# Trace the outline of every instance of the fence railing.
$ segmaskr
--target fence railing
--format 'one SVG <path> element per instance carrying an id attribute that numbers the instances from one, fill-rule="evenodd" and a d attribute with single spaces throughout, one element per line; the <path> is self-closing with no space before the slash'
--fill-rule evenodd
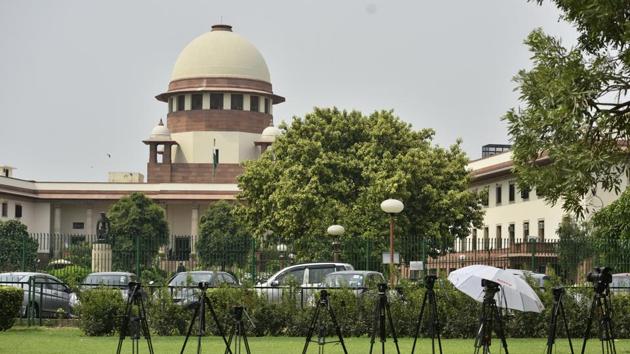
<path id="1" fill-rule="evenodd" d="M 388 241 L 382 240 L 367 239 L 359 236 L 340 239 L 337 247 L 328 239 L 319 245 L 325 251 L 299 248 L 309 247 L 296 242 L 262 242 L 249 238 L 234 240 L 227 237 L 202 248 L 196 235 L 171 235 L 163 245 L 128 242 L 114 243 L 111 247 L 111 267 L 106 270 L 137 273 L 142 280 L 163 282 L 176 272 L 195 270 L 221 270 L 234 274 L 244 283 L 255 284 L 268 278 L 274 273 L 287 266 L 305 262 L 330 262 L 334 259 L 352 265 L 355 269 L 379 271 L 388 276 L 388 266 L 382 262 L 389 257 Z M 455 241 L 453 245 L 446 246 L 419 236 L 402 235 L 396 238 L 395 251 L 399 256 L 400 262 L 396 267 L 398 279 L 411 276 L 410 267 L 411 262 L 422 262 L 425 271 L 437 274 L 446 274 L 455 269 L 474 264 L 484 264 L 503 268 L 526 269 L 537 273 L 554 274 L 560 277 L 562 282 L 569 284 L 583 281 L 583 276 L 594 266 L 603 265 L 611 267 L 615 273 L 630 272 L 630 240 L 585 238 L 565 240 L 551 239 L 533 239 L 472 237 Z M 0 272 L 15 271 L 39 271 L 51 273 L 71 285 L 81 283 L 86 275 L 96 270 L 93 261 L 96 235 L 50 234 L 30 234 L 37 243 L 36 254 L 30 254 L 23 248 L 19 260 L 0 265 Z"/>

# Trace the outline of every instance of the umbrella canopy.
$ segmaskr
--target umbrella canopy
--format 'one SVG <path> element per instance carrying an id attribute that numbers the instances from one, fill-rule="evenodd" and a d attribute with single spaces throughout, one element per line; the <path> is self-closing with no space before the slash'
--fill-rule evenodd
<path id="1" fill-rule="evenodd" d="M 494 267 L 482 265 L 472 265 L 454 271 L 449 274 L 448 279 L 457 289 L 479 302 L 483 302 L 484 294 L 484 289 L 482 285 L 482 279 L 492 281 L 500 285 L 501 290 L 495 295 L 495 299 L 500 306 L 504 305 L 508 308 L 520 311 L 541 313 L 544 308 L 544 306 L 537 295 L 527 282 L 515 275 L 507 271 Z"/>

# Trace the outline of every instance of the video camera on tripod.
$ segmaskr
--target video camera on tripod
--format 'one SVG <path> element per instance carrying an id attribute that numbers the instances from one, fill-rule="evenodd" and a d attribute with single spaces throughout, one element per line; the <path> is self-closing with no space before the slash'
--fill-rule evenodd
<path id="1" fill-rule="evenodd" d="M 593 272 L 589 272 L 586 277 L 587 281 L 593 283 L 594 288 L 596 292 L 601 293 L 608 289 L 611 282 L 612 284 L 612 269 L 609 267 L 596 267 Z"/>

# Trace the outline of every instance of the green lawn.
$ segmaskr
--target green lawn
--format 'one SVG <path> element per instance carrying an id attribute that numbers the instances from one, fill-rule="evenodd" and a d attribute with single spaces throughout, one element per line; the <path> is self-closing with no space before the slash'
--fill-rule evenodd
<path id="1" fill-rule="evenodd" d="M 118 337 L 84 337 L 78 329 L 70 328 L 30 328 L 19 327 L 0 333 L 0 353 L 31 354 L 84 354 L 115 353 Z M 288 337 L 252 337 L 249 342 L 253 354 L 268 354 L 301 353 L 304 343 L 304 338 Z M 545 349 L 545 339 L 509 339 L 510 354 L 543 354 Z M 156 354 L 167 353 L 179 353 L 184 337 L 155 337 L 153 341 Z M 473 340 L 444 340 L 443 345 L 445 354 L 472 353 Z M 369 338 L 346 338 L 348 352 L 364 354 L 369 352 Z M 224 348 L 218 337 L 205 337 L 203 341 L 203 353 L 223 353 Z M 618 340 L 616 349 L 619 354 L 630 353 L 630 340 Z M 401 353 L 407 354 L 411 352 L 412 339 L 404 338 L 400 340 Z M 416 350 L 418 354 L 430 353 L 430 341 L 424 339 Z M 330 344 L 325 346 L 325 353 L 332 354 L 343 353 L 337 344 Z M 566 340 L 560 340 L 556 354 L 568 353 L 568 345 Z M 601 352 L 598 341 L 590 342 L 588 353 L 597 353 Z M 126 338 L 122 353 L 131 353 L 130 341 Z M 196 342 L 189 342 L 187 353 L 196 353 Z M 395 353 L 392 341 L 388 339 L 386 353 Z M 309 353 L 317 353 L 317 345 L 313 342 L 309 349 Z M 140 353 L 148 353 L 145 342 L 142 342 Z M 498 353 L 498 342 L 493 341 L 493 353 Z M 582 344 L 574 342 L 575 348 Z M 377 341 L 375 347 L 381 344 Z"/>

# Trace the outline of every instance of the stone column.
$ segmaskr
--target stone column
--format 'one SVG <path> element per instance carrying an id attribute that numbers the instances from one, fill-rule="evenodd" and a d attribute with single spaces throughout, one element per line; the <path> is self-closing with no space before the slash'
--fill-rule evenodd
<path id="1" fill-rule="evenodd" d="M 112 250 L 110 244 L 102 243 L 94 243 L 92 246 L 92 272 L 111 272 L 112 268 Z"/>
<path id="2" fill-rule="evenodd" d="M 149 163 L 156 164 L 157 162 L 157 145 L 154 143 L 150 143 L 150 150 Z"/>
<path id="3" fill-rule="evenodd" d="M 172 145 L 169 143 L 165 143 L 167 144 L 164 144 L 163 158 L 162 163 L 167 164 L 171 164 L 171 157 Z"/>
<path id="4" fill-rule="evenodd" d="M 199 207 L 197 206 L 193 206 L 191 213 L 191 256 L 196 255 L 196 243 L 198 235 L 199 217 Z"/>
<path id="5" fill-rule="evenodd" d="M 52 250 L 52 254 L 53 258 L 57 258 L 61 257 L 61 253 L 63 246 L 63 242 L 61 232 L 61 206 L 55 206 L 54 208 L 53 229 L 53 233 L 51 243 Z"/>
<path id="6" fill-rule="evenodd" d="M 86 211 L 86 218 L 84 232 L 86 236 L 86 241 L 92 241 L 93 239 L 94 230 L 93 225 L 93 212 L 92 208 L 87 208 Z"/>

